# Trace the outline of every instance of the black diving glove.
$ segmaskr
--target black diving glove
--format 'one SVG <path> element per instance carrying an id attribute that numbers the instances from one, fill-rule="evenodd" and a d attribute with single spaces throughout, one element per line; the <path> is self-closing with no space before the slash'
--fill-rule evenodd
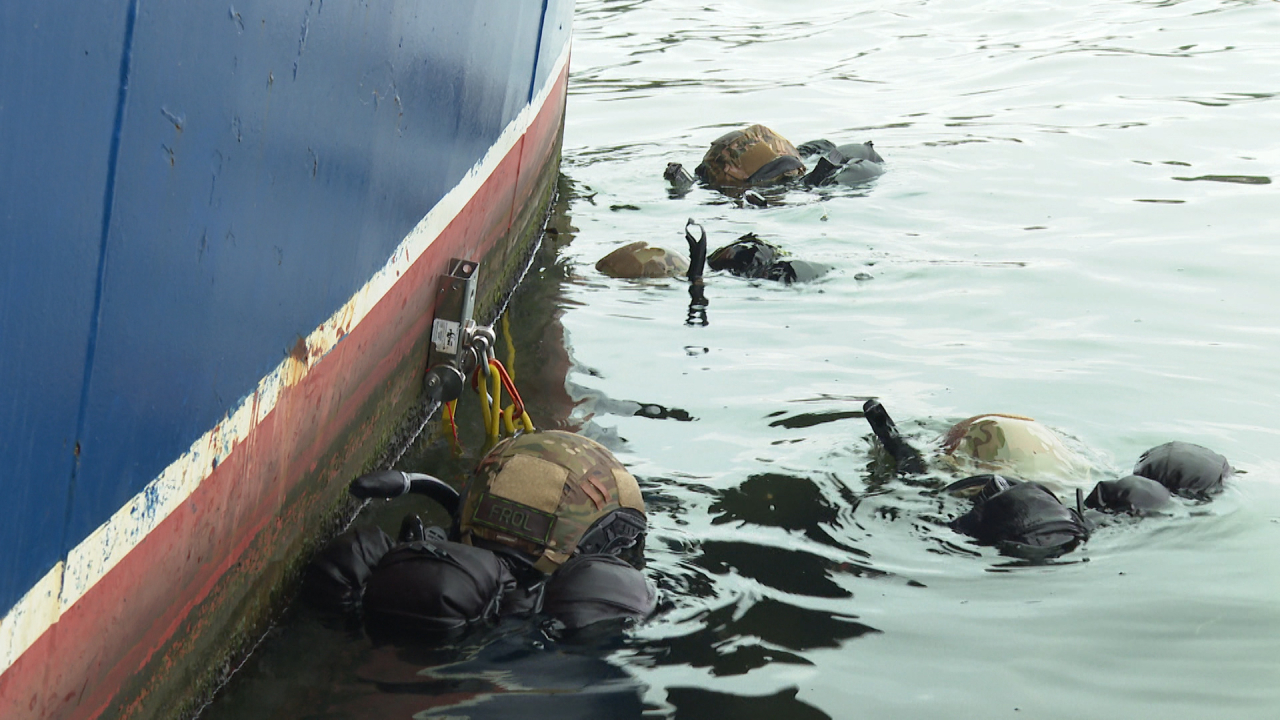
<path id="1" fill-rule="evenodd" d="M 707 257 L 707 237 L 705 229 L 691 218 L 687 222 L 685 228 L 686 239 L 690 253 L 690 260 L 686 278 L 691 281 L 701 280 L 703 276 Z M 691 228 L 696 228 L 701 237 L 695 238 Z"/>
<path id="2" fill-rule="evenodd" d="M 873 431 L 885 449 L 895 461 L 900 472 L 908 474 L 922 474 L 927 470 L 926 463 L 919 452 L 903 439 L 895 424 L 881 404 L 875 398 L 866 400 L 863 407 L 864 417 L 872 427 Z"/>
<path id="3" fill-rule="evenodd" d="M 690 252 L 690 261 L 687 276 L 690 283 L 689 288 L 690 301 L 686 318 L 686 326 L 708 326 L 707 309 L 709 303 L 705 295 L 703 275 L 706 263 L 707 247 L 707 236 L 705 230 L 690 218 L 685 225 L 685 233 Z M 700 234 L 700 238 L 695 238 L 690 228 L 696 228 Z"/>

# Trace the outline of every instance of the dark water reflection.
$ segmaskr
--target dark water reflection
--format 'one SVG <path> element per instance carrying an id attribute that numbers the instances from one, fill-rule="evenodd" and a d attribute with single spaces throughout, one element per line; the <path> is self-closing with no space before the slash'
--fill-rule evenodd
<path id="1" fill-rule="evenodd" d="M 715 574 L 723 574 L 731 571 L 784 593 L 829 598 L 851 597 L 852 593 L 833 580 L 832 576 L 837 572 L 848 572 L 855 575 L 875 573 L 872 569 L 849 562 L 838 563 L 822 556 L 791 548 L 779 548 L 745 541 L 737 542 L 707 541 L 701 548 L 700 556 L 693 562 Z"/>
<path id="2" fill-rule="evenodd" d="M 651 667 L 666 666 L 707 668 L 713 676 L 736 676 L 773 663 L 813 665 L 802 653 L 810 649 L 839 647 L 843 641 L 879 631 L 859 622 L 853 617 L 802 608 L 775 600 L 764 599 L 751 604 L 745 609 L 732 605 L 700 613 L 683 624 L 697 628 L 688 634 L 664 638 L 659 642 L 634 641 L 631 646 L 634 661 Z"/>
<path id="3" fill-rule="evenodd" d="M 456 717 L 461 713 L 473 718 L 510 718 L 521 712 L 536 717 L 593 718 L 608 717 L 641 717 L 643 706 L 640 686 L 624 669 L 604 659 L 604 648 L 554 643 L 528 631 L 476 638 L 483 642 L 466 651 L 416 648 L 395 651 L 395 658 L 376 657 L 356 674 L 383 699 L 371 707 L 364 697 L 351 708 L 357 714 L 374 712 L 381 717 Z"/>
<path id="4" fill-rule="evenodd" d="M 744 696 L 698 688 L 674 687 L 667 690 L 667 700 L 676 709 L 672 717 L 681 720 L 695 720 L 699 718 L 722 717 L 747 718 L 786 718 L 790 720 L 829 720 L 830 716 L 813 706 L 798 699 L 796 688 L 783 689 L 771 695 L 759 696 Z"/>
<path id="5" fill-rule="evenodd" d="M 708 510 L 715 515 L 711 523 L 744 522 L 802 532 L 809 539 L 842 548 L 824 528 L 836 522 L 838 514 L 836 505 L 825 497 L 815 483 L 804 478 L 775 474 L 762 474 L 748 477 L 741 485 L 725 490 L 717 501 Z"/>

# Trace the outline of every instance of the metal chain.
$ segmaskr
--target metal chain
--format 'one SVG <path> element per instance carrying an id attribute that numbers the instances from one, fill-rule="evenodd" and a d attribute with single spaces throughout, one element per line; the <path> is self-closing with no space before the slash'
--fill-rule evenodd
<path id="1" fill-rule="evenodd" d="M 542 226 L 531 246 L 521 270 L 505 296 L 497 311 L 487 324 L 491 327 L 505 314 L 511 301 L 538 257 L 546 232 L 547 223 L 552 215 L 554 206 L 559 195 L 558 189 L 553 189 L 543 215 Z"/>
<path id="2" fill-rule="evenodd" d="M 525 261 L 510 290 L 506 293 L 498 310 L 486 324 L 491 327 L 503 316 L 508 309 L 511 302 L 537 258 L 545 231 L 539 233 L 530 250 Z"/>
<path id="3" fill-rule="evenodd" d="M 432 399 L 428 399 L 424 405 L 425 409 L 422 420 L 414 431 L 406 441 L 401 445 L 399 449 L 389 462 L 385 464 L 384 469 L 393 469 L 395 465 L 413 444 L 426 426 L 438 411 L 442 405 L 439 401 Z"/>

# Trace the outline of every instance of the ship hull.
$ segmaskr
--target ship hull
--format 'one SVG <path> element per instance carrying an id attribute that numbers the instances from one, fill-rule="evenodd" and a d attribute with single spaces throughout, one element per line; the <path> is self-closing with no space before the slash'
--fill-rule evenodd
<path id="1" fill-rule="evenodd" d="M 0 571 L 5 611 L 0 638 L 0 716 L 20 718 L 162 717 L 183 714 L 225 675 L 231 662 L 258 637 L 313 543 L 341 503 L 346 483 L 376 459 L 419 403 L 437 281 L 452 257 L 481 261 L 481 310 L 502 292 L 541 223 L 557 173 L 566 83 L 571 3 L 548 2 L 504 23 L 479 22 L 483 7 L 422 21 L 414 5 L 397 6 L 390 19 L 429 35 L 411 55 L 419 73 L 463 72 L 440 81 L 414 80 L 397 62 L 345 44 L 370 40 L 350 28 L 356 9 L 329 3 L 263 3 L 216 11 L 230 38 L 265 28 L 256 44 L 173 49 L 160 35 L 182 25 L 175 9 L 124 2 L 114 112 L 98 113 L 111 130 L 99 181 L 65 201 L 61 219 L 27 220 L 20 210 L 5 214 L 6 236 L 38 235 L 61 221 L 42 260 L 6 247 L 6 270 L 50 273 L 63 261 L 70 300 L 42 296 L 33 283 L 1 291 L 8 307 L 21 299 L 36 310 L 29 316 L 0 315 L 5 333 L 59 359 L 41 363 L 7 344 L 0 371 L 17 392 L 4 426 L 4 491 L 14 513 L 1 540 L 14 550 Z M 211 74 L 230 79 L 209 89 L 217 104 L 170 85 L 154 67 L 156 57 L 232 66 Z M 286 95 L 277 88 L 337 61 L 354 52 L 362 63 Z M 306 117 L 311 106 L 354 115 L 356 128 L 337 123 L 329 136 Z M 488 66 L 477 47 L 515 48 Z M 470 37 L 436 46 L 447 23 Z M 300 22 L 287 42 L 272 36 L 272 27 Z M 7 109 L 24 92 L 5 85 Z M 359 158 L 361 124 L 373 138 Z M 42 195 L 48 213 L 60 205 Z M 48 131 L 32 121 L 28 134 Z"/>

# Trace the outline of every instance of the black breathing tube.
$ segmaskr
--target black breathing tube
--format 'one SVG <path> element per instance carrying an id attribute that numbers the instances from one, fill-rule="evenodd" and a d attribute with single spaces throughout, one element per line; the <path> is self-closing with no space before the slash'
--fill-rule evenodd
<path id="1" fill-rule="evenodd" d="M 461 509 L 461 497 L 458 491 L 443 481 L 433 476 L 419 473 L 404 473 L 410 480 L 410 492 L 425 495 L 440 505 L 449 513 L 450 517 L 456 520 Z"/>
<path id="2" fill-rule="evenodd" d="M 409 492 L 425 495 L 440 505 L 455 519 L 460 511 L 461 499 L 459 492 L 442 480 L 423 473 L 409 473 L 393 470 L 384 470 L 360 476 L 349 485 L 349 493 L 358 498 L 381 498 L 388 499 L 401 496 Z"/>

